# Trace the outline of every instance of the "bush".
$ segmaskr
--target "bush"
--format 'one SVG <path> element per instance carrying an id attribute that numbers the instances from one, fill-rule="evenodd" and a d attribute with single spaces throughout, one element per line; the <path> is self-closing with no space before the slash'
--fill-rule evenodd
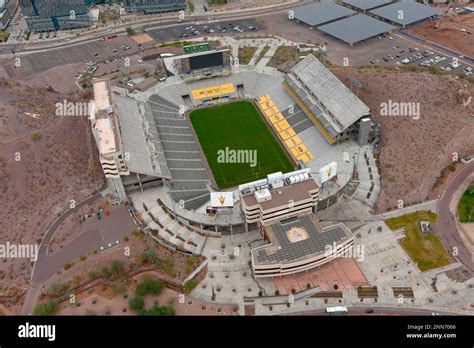
<path id="1" fill-rule="evenodd" d="M 165 286 L 163 282 L 149 278 L 147 278 L 138 284 L 135 290 L 136 294 L 140 296 L 144 296 L 149 294 L 154 295 L 160 295 L 163 290 Z"/>
<path id="2" fill-rule="evenodd" d="M 172 277 L 174 277 L 176 276 L 174 266 L 174 260 L 171 258 L 161 259 L 157 258 L 156 263 L 157 268 L 158 268 L 168 275 Z"/>
<path id="3" fill-rule="evenodd" d="M 130 309 L 136 312 L 141 312 L 144 308 L 144 300 L 143 298 L 139 296 L 136 296 L 130 299 L 128 304 Z"/>
<path id="4" fill-rule="evenodd" d="M 109 267 L 104 266 L 103 268 L 102 266 L 100 273 L 101 271 L 102 276 L 107 279 L 110 278 L 111 275 L 111 271 L 107 268 Z"/>
<path id="5" fill-rule="evenodd" d="M 111 270 L 110 272 L 112 276 L 117 277 L 123 274 L 125 269 L 123 262 L 119 261 L 113 261 L 111 266 Z"/>
<path id="6" fill-rule="evenodd" d="M 32 134 L 31 135 L 31 140 L 36 141 L 37 141 L 41 139 L 41 133 L 34 133 Z"/>
<path id="7" fill-rule="evenodd" d="M 64 270 L 67 270 L 71 268 L 73 264 L 72 263 L 68 263 L 64 265 Z"/>
<path id="8" fill-rule="evenodd" d="M 50 289 L 51 293 L 56 296 L 60 295 L 66 292 L 69 288 L 68 284 L 58 283 L 57 284 L 53 284 Z"/>
<path id="9" fill-rule="evenodd" d="M 164 306 L 154 305 L 153 307 L 147 310 L 145 310 L 141 313 L 142 315 L 151 316 L 171 316 L 175 315 L 175 311 L 174 308 L 168 306 Z"/>
<path id="10" fill-rule="evenodd" d="M 189 293 L 198 285 L 196 281 L 192 279 L 185 282 L 184 287 L 184 289 L 185 293 Z"/>
<path id="11" fill-rule="evenodd" d="M 88 273 L 88 277 L 90 280 L 94 280 L 94 279 L 98 278 L 98 272 L 96 271 L 89 271 Z"/>
<path id="12" fill-rule="evenodd" d="M 33 315 L 40 316 L 48 316 L 53 315 L 57 313 L 59 309 L 59 304 L 55 301 L 49 301 L 51 302 L 41 304 L 37 304 L 33 312 Z"/>
<path id="13" fill-rule="evenodd" d="M 159 259 L 158 258 L 155 251 L 153 250 L 149 250 L 142 252 L 139 256 L 139 261 L 143 263 L 150 263 L 154 262 Z"/>
<path id="14" fill-rule="evenodd" d="M 135 30 L 133 28 L 129 27 L 128 28 L 127 26 L 126 31 L 129 36 L 132 36 L 136 34 Z"/>

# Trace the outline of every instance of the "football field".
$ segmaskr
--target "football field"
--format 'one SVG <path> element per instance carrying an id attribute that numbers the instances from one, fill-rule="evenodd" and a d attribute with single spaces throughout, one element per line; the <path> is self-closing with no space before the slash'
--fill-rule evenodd
<path id="1" fill-rule="evenodd" d="M 241 101 L 208 108 L 195 110 L 190 113 L 190 119 L 213 174 L 215 181 L 220 189 L 234 187 L 240 184 L 264 178 L 268 174 L 280 171 L 284 173 L 294 170 L 294 166 L 278 141 L 271 132 L 256 107 L 250 101 Z"/>

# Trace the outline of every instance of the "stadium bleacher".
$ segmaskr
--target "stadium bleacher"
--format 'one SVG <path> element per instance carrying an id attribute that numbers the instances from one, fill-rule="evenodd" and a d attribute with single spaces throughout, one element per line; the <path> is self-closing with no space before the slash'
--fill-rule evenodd
<path id="1" fill-rule="evenodd" d="M 307 163 L 314 159 L 314 156 L 302 142 L 288 122 L 268 94 L 259 98 L 257 104 L 260 110 L 265 116 L 268 122 L 271 124 L 287 151 L 293 158 L 295 162 L 300 161 L 306 164 Z"/>
<path id="2" fill-rule="evenodd" d="M 208 185 L 210 181 L 205 165 L 201 157 L 199 144 L 195 141 L 190 124 L 179 112 L 179 106 L 158 95 L 154 95 L 148 100 L 156 125 L 156 130 L 159 135 L 168 166 L 169 171 L 172 179 L 169 186 L 169 193 L 172 199 L 179 204 L 181 202 L 184 208 L 192 210 L 198 208 L 210 200 Z"/>

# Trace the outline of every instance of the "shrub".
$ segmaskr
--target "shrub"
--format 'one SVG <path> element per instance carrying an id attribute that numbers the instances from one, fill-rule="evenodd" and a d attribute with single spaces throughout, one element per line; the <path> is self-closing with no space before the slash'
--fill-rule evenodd
<path id="1" fill-rule="evenodd" d="M 116 277 L 122 275 L 124 272 L 125 268 L 123 262 L 119 261 L 113 261 L 112 263 L 110 272 L 112 276 Z"/>
<path id="2" fill-rule="evenodd" d="M 171 316 L 175 315 L 175 311 L 174 308 L 168 306 L 164 306 L 154 305 L 153 307 L 147 310 L 145 310 L 141 313 L 142 315 L 151 316 Z"/>
<path id="3" fill-rule="evenodd" d="M 88 278 L 91 280 L 93 280 L 97 278 L 98 276 L 98 272 L 96 271 L 89 271 L 88 274 Z"/>
<path id="4" fill-rule="evenodd" d="M 139 312 L 143 310 L 144 308 L 144 300 L 143 298 L 139 296 L 136 296 L 130 299 L 128 304 L 130 309 L 136 312 Z"/>
<path id="5" fill-rule="evenodd" d="M 155 251 L 153 250 L 149 250 L 142 252 L 139 256 L 139 258 L 140 262 L 145 263 L 150 263 L 155 262 L 158 258 Z"/>
<path id="6" fill-rule="evenodd" d="M 111 274 L 111 271 L 107 268 L 109 267 L 103 266 L 105 267 L 102 267 L 100 271 L 103 277 L 107 279 L 110 278 Z"/>
<path id="7" fill-rule="evenodd" d="M 161 294 L 161 293 L 165 287 L 163 282 L 149 278 L 147 278 L 138 284 L 135 290 L 136 294 L 140 296 L 144 296 L 149 294 L 153 295 L 157 295 Z"/>
<path id="8" fill-rule="evenodd" d="M 33 315 L 42 316 L 48 316 L 53 315 L 57 313 L 59 309 L 59 304 L 55 301 L 51 301 L 47 303 L 37 304 L 33 312 Z"/>
<path id="9" fill-rule="evenodd" d="M 38 133 L 36 132 L 31 135 L 31 139 L 34 141 L 39 141 L 42 137 L 41 133 Z"/>
<path id="10" fill-rule="evenodd" d="M 184 285 L 184 289 L 185 293 L 189 293 L 198 285 L 196 281 L 192 279 L 187 281 L 186 281 Z"/>
<path id="11" fill-rule="evenodd" d="M 69 288 L 69 286 L 68 284 L 58 283 L 57 284 L 53 284 L 50 289 L 50 290 L 52 293 L 52 294 L 57 296 L 62 294 L 66 292 Z"/>

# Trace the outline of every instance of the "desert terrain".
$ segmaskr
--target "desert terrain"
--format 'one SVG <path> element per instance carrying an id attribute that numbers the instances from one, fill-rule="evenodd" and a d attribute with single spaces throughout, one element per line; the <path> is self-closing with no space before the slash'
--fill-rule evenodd
<path id="1" fill-rule="evenodd" d="M 332 70 L 346 85 L 350 86 L 348 75 L 356 77 L 362 84 L 358 95 L 370 108 L 373 116 L 381 125 L 381 135 L 379 159 L 382 187 L 375 209 L 380 212 L 396 207 L 398 199 L 403 199 L 405 205 L 417 203 L 426 199 L 444 168 L 452 163 L 453 153 L 457 152 L 461 156 L 474 153 L 474 100 L 473 81 L 450 75 L 434 75 L 429 73 L 401 72 L 376 68 L 343 69 L 337 68 Z M 409 116 L 380 116 L 381 104 L 390 101 L 412 103 L 420 103 L 420 115 L 419 120 Z"/>
<path id="2" fill-rule="evenodd" d="M 65 99 L 72 102 L 86 100 L 88 96 L 76 94 L 63 95 L 48 86 L 40 85 L 33 87 L 16 81 L 0 79 L 0 190 L 2 205 L 0 216 L 0 243 L 31 244 L 39 244 L 48 227 L 60 215 L 69 208 L 71 200 L 79 202 L 100 189 L 104 183 L 99 164 L 96 159 L 96 151 L 87 117 L 67 117 L 55 115 L 55 104 Z M 0 294 L 9 293 L 7 287 L 23 287 L 29 280 L 33 263 L 29 259 L 9 258 L 0 262 Z"/>

